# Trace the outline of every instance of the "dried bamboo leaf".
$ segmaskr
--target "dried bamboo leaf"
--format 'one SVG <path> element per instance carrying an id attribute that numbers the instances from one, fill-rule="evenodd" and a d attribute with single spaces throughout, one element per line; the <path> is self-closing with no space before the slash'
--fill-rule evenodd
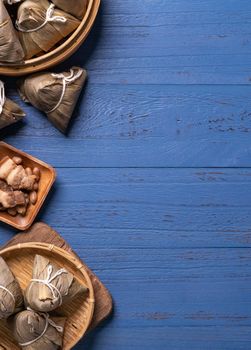
<path id="1" fill-rule="evenodd" d="M 0 115 L 0 130 L 15 123 L 16 123 L 24 118 L 25 114 L 23 110 L 14 102 L 11 100 L 7 98 L 4 103 L 2 112 Z"/>
<path id="2" fill-rule="evenodd" d="M 25 115 L 25 114 L 19 106 L 14 102 L 6 98 L 5 93 L 4 83 L 0 80 L 0 130 L 8 126 L 17 122 L 22 119 Z"/>
<path id="3" fill-rule="evenodd" d="M 10 17 L 4 5 L 3 1 L 0 1 L 0 64 L 8 64 L 21 63 L 24 58 L 24 51 L 18 38 L 18 36 Z"/>
<path id="4" fill-rule="evenodd" d="M 87 9 L 88 4 L 89 0 L 76 0 L 72 1 L 66 0 L 52 0 L 52 1 L 57 7 L 66 12 L 80 19 L 82 19 L 84 16 Z"/>
<path id="5" fill-rule="evenodd" d="M 80 94 L 86 80 L 87 72 L 81 68 L 77 67 L 73 67 L 69 72 L 63 72 L 62 74 L 38 73 L 30 76 L 19 82 L 19 89 L 20 95 L 25 102 L 29 101 L 33 106 L 46 113 L 48 118 L 58 130 L 64 133 L 66 132 Z"/>
<path id="6" fill-rule="evenodd" d="M 19 284 L 6 263 L 2 257 L 0 257 L 0 319 L 7 319 L 8 317 L 21 310 L 23 305 L 23 297 L 21 289 Z"/>
<path id="7" fill-rule="evenodd" d="M 63 336 L 66 319 L 61 317 L 51 317 L 47 314 L 37 313 L 31 310 L 27 310 L 19 313 L 15 316 L 11 318 L 8 322 L 11 329 L 14 337 L 19 344 L 22 349 L 29 350 L 51 350 L 62 349 L 63 341 Z"/>
<path id="8" fill-rule="evenodd" d="M 33 269 L 33 277 L 25 292 L 25 304 L 33 310 L 41 312 L 49 312 L 55 310 L 63 304 L 72 300 L 81 294 L 87 294 L 88 288 L 77 281 L 71 273 L 64 269 L 59 268 L 57 265 L 51 263 L 49 259 L 36 254 Z"/>
<path id="9" fill-rule="evenodd" d="M 26 58 L 30 58 L 38 54 L 42 51 L 47 52 L 53 48 L 60 41 L 71 33 L 79 26 L 80 22 L 78 19 L 63 11 L 55 8 L 48 0 L 25 0 L 19 7 L 17 17 L 17 27 L 19 31 L 20 40 L 24 49 Z"/>

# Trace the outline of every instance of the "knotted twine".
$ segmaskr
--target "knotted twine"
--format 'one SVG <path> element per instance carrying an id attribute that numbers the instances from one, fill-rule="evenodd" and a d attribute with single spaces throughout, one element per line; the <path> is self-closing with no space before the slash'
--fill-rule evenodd
<path id="1" fill-rule="evenodd" d="M 63 327 L 59 326 L 53 321 L 50 318 L 49 314 L 47 313 L 37 313 L 42 317 L 44 317 L 45 321 L 46 321 L 44 330 L 43 331 L 38 337 L 30 341 L 24 343 L 20 343 L 18 344 L 22 347 L 25 347 L 31 345 L 43 337 L 47 331 L 47 330 L 49 326 L 50 325 L 56 329 L 59 333 L 63 333 Z M 34 312 L 31 308 L 27 308 L 28 311 L 30 311 Z"/>
<path id="2" fill-rule="evenodd" d="M 1 285 L 0 284 L 0 289 L 1 289 L 8 293 L 11 297 L 15 305 L 16 302 L 14 294 L 8 289 L 5 287 Z"/>
<path id="3" fill-rule="evenodd" d="M 7 3 L 10 5 L 12 5 L 21 1 L 22 0 L 7 0 Z"/>
<path id="4" fill-rule="evenodd" d="M 6 100 L 5 93 L 4 83 L 1 80 L 0 83 L 0 115 L 2 114 L 3 108 L 4 105 Z"/>
<path id="5" fill-rule="evenodd" d="M 52 277 L 52 273 L 53 269 L 52 265 L 49 265 L 48 268 L 48 273 L 47 278 L 43 280 L 41 279 L 32 279 L 31 282 L 33 283 L 31 283 L 29 288 L 31 288 L 32 284 L 35 283 L 39 283 L 43 284 L 49 288 L 51 292 L 54 299 L 58 299 L 59 301 L 59 306 L 63 305 L 62 304 L 62 295 L 58 288 L 52 284 L 52 281 L 56 278 L 65 273 L 67 274 L 68 273 L 65 269 L 61 269 L 56 272 Z"/>
<path id="6" fill-rule="evenodd" d="M 39 26 L 35 28 L 31 29 L 25 29 L 21 27 L 19 22 L 18 21 L 17 19 L 16 24 L 16 28 L 20 31 L 25 33 L 29 33 L 34 32 L 41 29 L 49 22 L 60 22 L 64 23 L 68 20 L 65 17 L 61 16 L 53 16 L 54 11 L 55 9 L 55 5 L 53 4 L 51 4 L 48 8 L 46 12 L 46 14 L 45 21 Z M 11 1 L 13 0 L 8 0 Z"/>
<path id="7" fill-rule="evenodd" d="M 80 69 L 75 73 L 74 74 L 74 69 L 70 69 L 70 73 L 69 76 L 65 76 L 63 73 L 57 74 L 53 74 L 52 72 L 51 76 L 57 79 L 62 79 L 62 92 L 59 100 L 55 107 L 48 111 L 46 111 L 46 114 L 52 113 L 53 112 L 60 106 L 62 102 L 66 91 L 67 85 L 68 85 L 74 82 L 78 79 L 80 78 L 83 73 L 84 72 Z"/>

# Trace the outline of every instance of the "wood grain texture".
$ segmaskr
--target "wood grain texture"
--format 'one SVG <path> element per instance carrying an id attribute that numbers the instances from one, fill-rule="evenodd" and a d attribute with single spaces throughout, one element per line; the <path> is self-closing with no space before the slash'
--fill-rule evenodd
<path id="1" fill-rule="evenodd" d="M 89 82 L 78 108 L 74 123 L 67 139 L 51 126 L 51 125 L 41 113 L 26 105 L 21 105 L 27 113 L 26 126 L 20 129 L 17 135 L 6 132 L 6 141 L 58 167 L 189 167 L 240 167 L 247 167 L 251 166 L 250 134 L 251 130 L 251 87 L 215 86 L 134 86 L 93 85 L 90 76 Z M 65 157 L 62 158 L 58 148 L 59 143 L 63 145 Z M 43 145 L 50 144 L 49 148 Z"/>
<path id="2" fill-rule="evenodd" d="M 96 329 L 76 350 L 86 348 L 92 350 L 130 349 L 145 350 L 251 350 L 251 260 L 251 218 L 250 214 L 251 192 L 251 149 L 250 145 L 251 113 L 250 59 L 251 55 L 250 27 L 251 2 L 247 0 L 175 0 L 171 1 L 163 0 L 102 0 L 100 15 L 93 31 L 86 42 L 71 60 L 60 66 L 58 70 L 74 65 L 86 67 L 89 73 L 89 80 L 78 105 L 74 122 L 66 139 L 53 129 L 42 115 L 29 106 L 22 105 L 28 114 L 25 122 L 1 134 L 4 139 L 57 167 L 58 181 L 39 217 L 58 230 L 78 254 L 102 280 L 115 298 L 114 316 L 104 327 Z M 19 102 L 13 79 L 7 79 L 8 95 Z M 7 241 L 12 236 L 13 231 L 1 225 L 1 242 Z"/>

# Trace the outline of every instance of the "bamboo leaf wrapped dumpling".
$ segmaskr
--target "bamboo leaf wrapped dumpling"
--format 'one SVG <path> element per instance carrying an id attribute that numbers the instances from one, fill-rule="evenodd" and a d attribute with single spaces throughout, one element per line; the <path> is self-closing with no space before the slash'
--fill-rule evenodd
<path id="1" fill-rule="evenodd" d="M 31 310 L 26 310 L 15 315 L 9 322 L 10 327 L 13 333 L 14 337 L 22 349 L 29 350 L 53 350 L 62 349 L 63 343 L 63 338 L 65 323 L 66 319 L 61 317 L 51 317 L 47 314 L 41 313 L 37 313 Z"/>
<path id="2" fill-rule="evenodd" d="M 87 74 L 84 69 L 78 67 L 74 67 L 68 72 L 64 72 L 60 74 L 43 73 L 39 73 L 29 76 L 23 80 L 20 81 L 19 86 L 19 91 L 23 100 L 32 104 L 33 106 L 46 113 L 48 118 L 58 130 L 64 133 L 66 132 L 80 94 L 86 80 Z"/>
<path id="3" fill-rule="evenodd" d="M 60 268 L 56 265 L 51 263 L 48 259 L 37 254 L 35 257 L 33 269 L 33 277 L 25 292 L 25 302 L 27 306 L 33 310 L 40 312 L 49 312 L 54 310 L 61 306 L 61 305 L 70 301 L 82 294 L 86 294 L 88 291 L 87 287 L 79 283 L 71 273 L 64 269 Z"/>
<path id="4" fill-rule="evenodd" d="M 24 51 L 18 38 L 18 36 L 11 19 L 8 13 L 2 0 L 0 2 L 0 64 L 12 64 L 19 63 L 23 62 L 24 56 L 25 56 Z"/>
<path id="5" fill-rule="evenodd" d="M 5 90 L 4 85 L 2 81 L 0 81 L 0 130 L 12 124 L 16 123 L 22 119 L 26 115 L 23 111 L 16 103 L 9 99 L 5 97 Z"/>
<path id="6" fill-rule="evenodd" d="M 30 58 L 42 52 L 47 52 L 55 46 L 60 41 L 71 33 L 79 26 L 80 22 L 78 19 L 63 11 L 55 8 L 55 5 L 46 0 L 26 0 L 20 4 L 18 9 L 16 25 L 17 29 L 19 30 L 20 40 L 24 49 L 26 58 Z"/>
<path id="7" fill-rule="evenodd" d="M 23 297 L 21 289 L 18 282 L 11 271 L 7 264 L 1 256 L 0 258 L 0 319 L 6 319 L 15 313 L 21 310 L 23 305 Z"/>
<path id="8" fill-rule="evenodd" d="M 72 1 L 66 0 L 52 0 L 52 1 L 57 7 L 70 14 L 80 19 L 82 19 L 84 16 L 86 12 L 89 0 L 76 0 Z"/>

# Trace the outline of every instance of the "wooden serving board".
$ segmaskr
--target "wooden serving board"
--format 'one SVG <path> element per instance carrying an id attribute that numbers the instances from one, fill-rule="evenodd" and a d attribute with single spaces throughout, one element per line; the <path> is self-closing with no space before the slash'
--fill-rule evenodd
<path id="1" fill-rule="evenodd" d="M 110 294 L 106 288 L 98 278 L 80 259 L 77 255 L 71 248 L 69 245 L 58 233 L 45 223 L 40 222 L 35 224 L 28 230 L 22 233 L 18 234 L 6 244 L 3 248 L 6 248 L 16 244 L 22 243 L 35 242 L 42 242 L 52 244 L 66 250 L 66 251 L 70 253 L 79 259 L 84 265 L 92 281 L 95 295 L 95 309 L 93 318 L 92 322 L 90 326 L 90 330 L 95 328 L 98 325 L 111 314 L 113 306 L 112 298 Z"/>

